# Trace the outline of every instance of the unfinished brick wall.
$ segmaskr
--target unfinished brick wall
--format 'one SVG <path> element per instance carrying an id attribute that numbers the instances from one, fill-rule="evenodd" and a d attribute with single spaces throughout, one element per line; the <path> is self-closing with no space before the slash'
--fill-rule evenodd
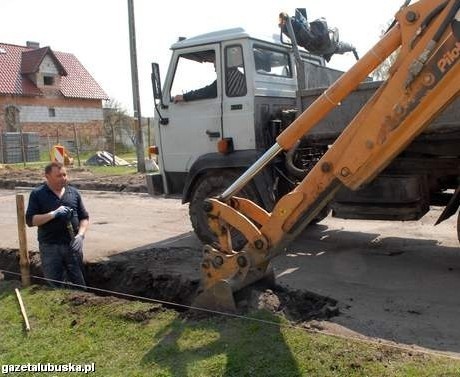
<path id="1" fill-rule="evenodd" d="M 23 112 L 22 118 L 28 118 L 25 120 L 21 119 L 21 111 L 19 111 L 19 121 L 23 132 L 37 132 L 41 136 L 42 144 L 71 141 L 70 142 L 74 141 L 74 127 L 76 129 L 80 144 L 83 149 L 102 148 L 105 142 L 104 138 L 102 112 L 98 119 L 91 119 L 94 113 L 98 113 L 102 107 L 102 100 L 79 99 L 65 98 L 61 96 L 49 97 L 30 97 L 8 96 L 0 96 L 0 132 L 7 132 L 7 125 L 5 119 L 5 109 L 10 106 L 14 106 L 20 109 L 28 110 Z M 54 109 L 58 115 L 61 110 L 66 113 L 65 121 L 50 116 L 48 121 L 43 118 L 48 118 L 48 114 L 43 115 L 43 111 L 50 108 Z M 37 115 L 38 121 L 34 121 L 33 110 L 37 108 Z"/>

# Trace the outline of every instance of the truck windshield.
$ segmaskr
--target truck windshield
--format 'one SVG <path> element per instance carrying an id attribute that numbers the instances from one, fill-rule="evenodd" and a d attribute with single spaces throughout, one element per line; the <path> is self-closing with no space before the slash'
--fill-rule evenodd
<path id="1" fill-rule="evenodd" d="M 279 51 L 263 46 L 254 46 L 253 49 L 256 71 L 257 73 L 275 76 L 292 77 L 292 73 L 290 61 L 288 53 Z"/>

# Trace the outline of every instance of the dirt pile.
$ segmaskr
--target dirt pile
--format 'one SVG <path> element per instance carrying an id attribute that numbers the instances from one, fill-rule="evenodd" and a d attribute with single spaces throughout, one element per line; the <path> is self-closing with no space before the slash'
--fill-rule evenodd
<path id="1" fill-rule="evenodd" d="M 331 318 L 340 314 L 336 300 L 306 291 L 290 290 L 278 285 L 272 285 L 269 289 L 262 284 L 258 284 L 247 288 L 237 295 L 239 299 L 237 303 L 239 311 L 246 312 L 253 310 L 264 310 L 285 315 L 290 320 L 297 323 L 313 320 L 322 320 Z"/>
<path id="2" fill-rule="evenodd" d="M 71 184 L 80 189 L 125 192 L 147 192 L 147 188 L 145 174 L 138 173 L 134 174 L 115 175 L 106 175 L 96 174 L 85 168 L 68 168 L 69 175 Z M 18 187 L 34 187 L 44 181 L 44 174 L 42 169 L 33 168 L 15 169 L 8 166 L 0 166 L 0 188 L 9 189 L 14 189 Z"/>

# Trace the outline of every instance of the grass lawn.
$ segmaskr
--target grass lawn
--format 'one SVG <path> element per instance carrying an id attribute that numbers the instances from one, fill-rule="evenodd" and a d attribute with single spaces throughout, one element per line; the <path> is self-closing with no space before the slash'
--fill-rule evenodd
<path id="1" fill-rule="evenodd" d="M 85 168 L 97 175 L 126 175 L 133 174 L 137 173 L 137 166 L 86 166 Z"/>
<path id="2" fill-rule="evenodd" d="M 306 332 L 302 329 L 289 327 L 284 319 L 264 311 L 252 313 L 254 317 L 272 322 L 272 324 L 221 316 L 198 320 L 154 304 L 128 301 L 107 297 L 99 297 L 74 291 L 53 290 L 37 285 L 21 291 L 32 329 L 29 333 L 25 333 L 18 303 L 13 289 L 17 282 L 0 281 L 0 365 L 11 364 L 44 363 L 61 364 L 71 363 L 80 364 L 95 363 L 97 376 L 261 376 L 418 376 L 460 376 L 460 361 L 441 357 L 399 350 L 380 345 L 369 344 Z"/>

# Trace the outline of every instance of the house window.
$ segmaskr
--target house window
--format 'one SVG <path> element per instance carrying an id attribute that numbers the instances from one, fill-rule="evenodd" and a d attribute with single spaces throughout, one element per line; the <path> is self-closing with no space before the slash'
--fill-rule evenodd
<path id="1" fill-rule="evenodd" d="M 56 108 L 50 108 L 48 109 L 49 115 L 49 117 L 54 117 L 56 116 L 55 109 Z"/>
<path id="2" fill-rule="evenodd" d="M 52 76 L 44 76 L 43 79 L 44 85 L 47 86 L 52 86 L 54 83 L 54 77 Z"/>

